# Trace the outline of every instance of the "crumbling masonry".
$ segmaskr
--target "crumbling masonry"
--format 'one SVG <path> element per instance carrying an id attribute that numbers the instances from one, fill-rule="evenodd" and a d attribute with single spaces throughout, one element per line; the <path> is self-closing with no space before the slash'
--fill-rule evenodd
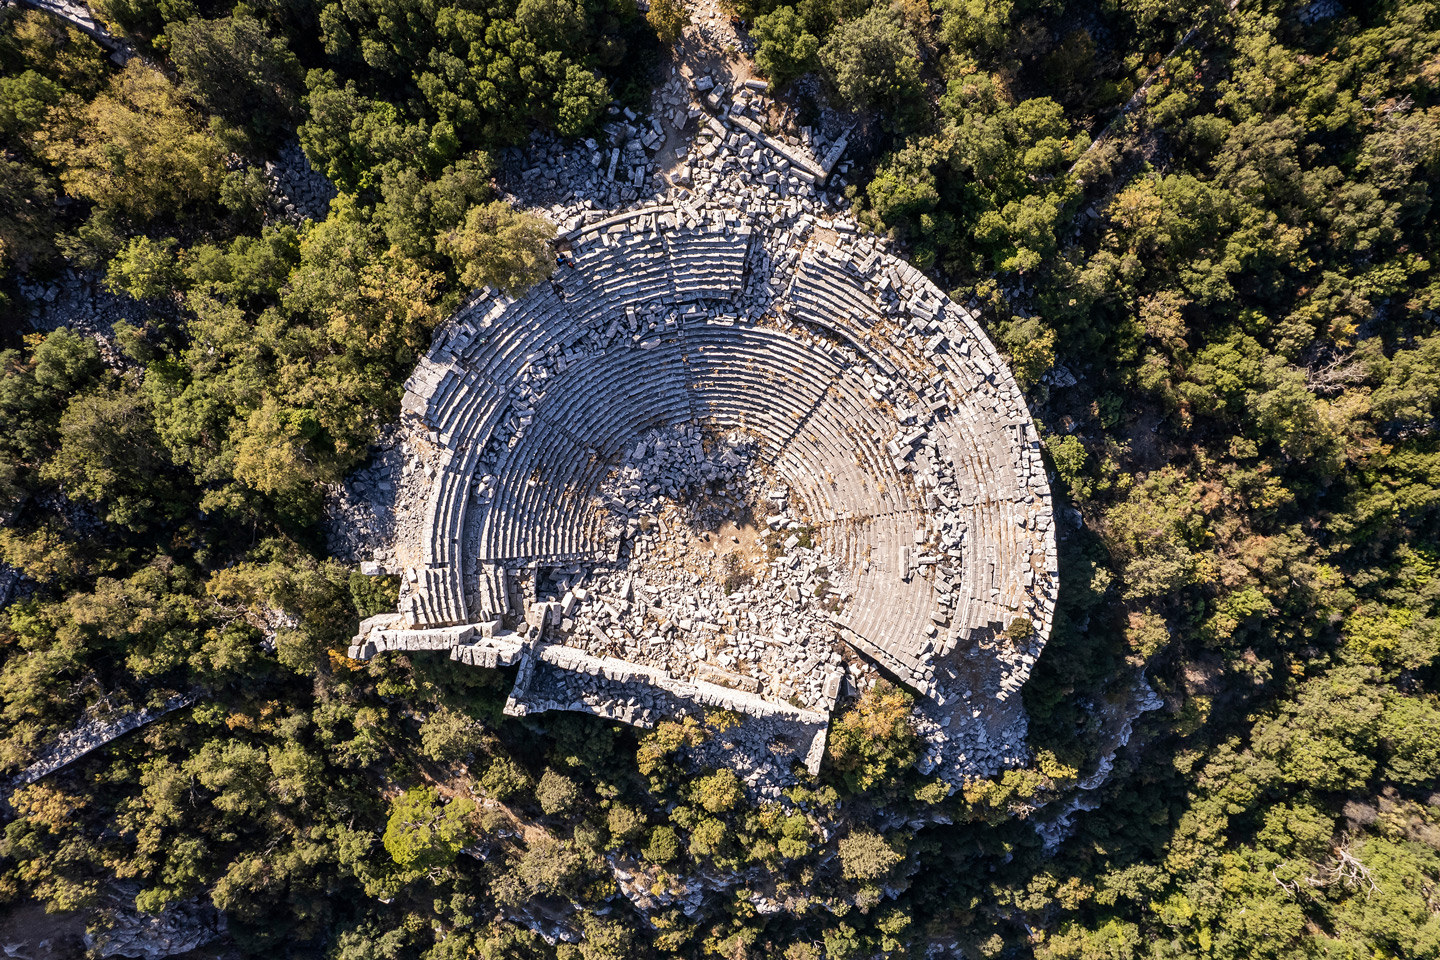
<path id="1" fill-rule="evenodd" d="M 553 278 L 515 299 L 482 290 L 443 327 L 406 386 L 403 410 L 408 461 L 395 500 L 396 541 L 387 565 L 404 575 L 399 611 L 364 622 L 350 654 L 363 659 L 385 650 L 446 650 L 463 665 L 520 666 L 506 713 L 581 710 L 647 728 L 664 718 L 721 710 L 735 714 L 712 760 L 736 767 L 753 790 L 772 795 L 802 767 L 817 771 L 836 698 L 885 674 L 915 692 L 927 751 L 920 765 L 953 782 L 993 773 L 1024 758 L 1025 717 L 1017 695 L 1049 633 L 1058 583 L 1050 495 L 1035 430 L 1020 389 L 972 315 L 824 201 L 824 182 L 845 148 L 841 137 L 817 157 L 763 129 L 746 90 L 734 98 L 706 83 L 698 98 L 712 108 L 667 195 L 599 219 L 579 205 L 562 213 L 561 262 Z"/>

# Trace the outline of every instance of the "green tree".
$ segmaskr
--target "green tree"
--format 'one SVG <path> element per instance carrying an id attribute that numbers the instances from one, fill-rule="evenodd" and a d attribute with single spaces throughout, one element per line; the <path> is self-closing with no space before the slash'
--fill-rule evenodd
<path id="1" fill-rule="evenodd" d="M 848 879 L 869 881 L 882 878 L 904 859 L 903 855 L 895 850 L 890 842 L 878 834 L 871 831 L 855 831 L 840 840 L 838 846 L 844 876 Z"/>
<path id="2" fill-rule="evenodd" d="M 160 298 L 176 293 L 181 279 L 181 270 L 176 257 L 177 242 L 173 237 L 157 241 L 141 235 L 128 241 L 110 262 L 106 272 L 105 284 L 113 292 L 125 294 L 136 299 Z"/>
<path id="3" fill-rule="evenodd" d="M 618 846 L 634 839 L 642 833 L 647 824 L 645 817 L 636 809 L 625 804 L 613 803 L 607 814 L 606 824 L 610 834 L 612 846 Z"/>
<path id="4" fill-rule="evenodd" d="M 462 283 L 470 287 L 491 286 L 511 294 L 517 294 L 549 276 L 554 266 L 547 243 L 555 235 L 554 227 L 539 217 L 515 210 L 502 200 L 471 207 L 460 226 L 437 237 L 437 249 L 453 261 Z"/>
<path id="5" fill-rule="evenodd" d="M 18 351 L 0 351 L 0 424 L 0 441 L 12 462 L 35 468 L 58 441 L 58 430 L 62 412 L 66 409 L 69 397 L 99 380 L 105 369 L 94 339 L 61 327 L 46 335 L 34 348 L 28 360 Z"/>
<path id="6" fill-rule="evenodd" d="M 531 789 L 533 782 L 524 770 L 508 758 L 501 757 L 494 760 L 487 769 L 480 781 L 480 785 L 487 795 L 500 801 Z"/>
<path id="7" fill-rule="evenodd" d="M 0 272 L 12 267 L 27 269 L 46 260 L 53 255 L 55 249 L 53 208 L 55 193 L 50 179 L 34 167 L 0 157 Z"/>
<path id="8" fill-rule="evenodd" d="M 181 91 L 234 125 L 244 127 L 266 139 L 290 132 L 300 115 L 299 98 L 302 77 L 299 63 L 283 38 L 271 37 L 261 22 L 237 8 L 228 18 L 209 20 L 197 18 L 171 26 L 167 32 L 170 39 L 170 56 L 183 79 Z"/>
<path id="9" fill-rule="evenodd" d="M 594 917 L 587 917 L 584 924 L 585 937 L 580 946 L 579 953 L 582 960 L 627 960 L 634 955 L 634 937 L 631 931 L 623 924 Z"/>
<path id="10" fill-rule="evenodd" d="M 427 179 L 416 169 L 408 167 L 387 174 L 381 186 L 383 201 L 375 208 L 374 221 L 384 232 L 387 240 L 409 258 L 418 259 L 434 254 L 437 238 L 459 228 L 471 207 L 490 201 L 493 193 L 490 182 L 495 166 L 488 155 L 477 152 L 459 158 L 445 167 L 434 180 Z"/>
<path id="11" fill-rule="evenodd" d="M 58 426 L 59 448 L 39 473 L 45 479 L 55 483 L 75 498 L 104 505 L 107 522 L 132 530 L 143 530 L 183 515 L 190 507 L 187 487 L 182 482 L 154 428 L 152 411 L 144 395 L 125 388 L 106 388 L 78 396 L 68 404 Z"/>
<path id="12" fill-rule="evenodd" d="M 539 782 L 536 791 L 536 798 L 545 814 L 553 816 L 571 812 L 580 800 L 581 795 L 577 786 L 573 780 L 547 767 Z"/>
<path id="13" fill-rule="evenodd" d="M 696 823 L 690 833 L 688 848 L 690 855 L 698 859 L 720 855 L 727 846 L 731 836 L 724 823 L 714 818 L 705 818 Z M 652 835 L 652 844 L 656 841 Z"/>
<path id="14" fill-rule="evenodd" d="M 823 940 L 826 960 L 852 960 L 862 954 L 863 948 L 862 942 L 855 928 L 843 922 L 832 928 L 826 929 L 823 934 Z"/>
<path id="15" fill-rule="evenodd" d="M 586 15 L 583 5 L 573 0 L 520 0 L 515 10 L 515 22 L 528 35 L 549 49 L 568 51 L 576 49 L 584 42 L 587 25 Z"/>
<path id="16" fill-rule="evenodd" d="M 486 739 L 484 728 L 464 713 L 447 707 L 442 707 L 425 718 L 420 727 L 421 752 L 428 758 L 440 762 L 453 762 L 466 760 L 482 748 Z"/>
<path id="17" fill-rule="evenodd" d="M 160 218 L 177 218 L 185 209 L 214 199 L 224 172 L 224 150 L 219 140 L 181 100 L 164 75 L 135 58 L 115 76 L 105 92 L 81 108 L 45 138 L 45 155 L 60 168 L 60 180 L 69 194 L 94 202 L 102 212 L 142 222 Z"/>
<path id="18" fill-rule="evenodd" d="M 690 21 L 688 13 L 680 0 L 652 0 L 646 14 L 646 20 L 655 30 L 662 43 L 674 45 L 682 36 L 684 29 Z"/>
<path id="19" fill-rule="evenodd" d="M 586 873 L 585 860 L 572 846 L 546 834 L 533 839 L 509 866 L 508 870 L 496 883 L 496 897 L 501 903 L 517 906 L 537 896 L 569 896 L 575 892 Z"/>
<path id="20" fill-rule="evenodd" d="M 818 60 L 841 98 L 858 109 L 885 109 L 894 122 L 911 117 L 923 97 L 919 45 L 890 7 L 876 5 L 860 17 L 842 24 L 833 31 L 818 52 Z"/>
<path id="21" fill-rule="evenodd" d="M 66 92 L 63 86 L 31 68 L 15 76 L 0 77 L 0 136 L 11 142 L 27 142 L 44 127 L 52 109 L 60 105 Z"/>
<path id="22" fill-rule="evenodd" d="M 940 201 L 937 182 L 930 166 L 940 159 L 937 144 L 920 141 L 911 141 L 902 149 L 888 156 L 876 171 L 866 188 L 869 204 L 881 221 L 888 225 L 918 224 L 921 217 L 935 210 Z"/>
<path id="23" fill-rule="evenodd" d="M 428 871 L 449 866 L 472 835 L 470 820 L 475 810 L 473 802 L 462 797 L 443 804 L 436 790 L 430 787 L 411 788 L 393 800 L 383 839 L 385 848 L 395 862 L 408 871 Z"/>
<path id="24" fill-rule="evenodd" d="M 695 780 L 691 790 L 693 801 L 711 813 L 723 813 L 731 811 L 742 798 L 741 783 L 735 773 L 727 768 L 722 768 L 707 776 Z"/>
<path id="25" fill-rule="evenodd" d="M 804 28 L 804 22 L 794 6 L 779 6 L 771 12 L 755 19 L 751 35 L 756 43 L 755 58 L 756 68 L 763 75 L 769 78 L 772 88 L 780 88 L 813 68 L 820 48 L 820 40 Z"/>
<path id="26" fill-rule="evenodd" d="M 674 828 L 667 825 L 661 825 L 653 829 L 643 851 L 643 856 L 652 863 L 661 864 L 670 863 L 680 856 L 681 848 L 680 840 Z"/>
<path id="27" fill-rule="evenodd" d="M 1380 736 L 1389 754 L 1385 767 L 1385 777 L 1398 783 L 1419 787 L 1433 782 L 1440 773 L 1440 711 L 1431 697 L 1419 698 L 1392 695 L 1385 698 L 1385 709 L 1379 724 Z"/>
<path id="28" fill-rule="evenodd" d="M 881 683 L 866 692 L 857 703 L 833 721 L 827 749 L 830 766 L 838 772 L 851 790 L 861 793 L 878 787 L 910 766 L 918 754 L 918 739 L 911 722 L 912 698 L 900 689 Z"/>

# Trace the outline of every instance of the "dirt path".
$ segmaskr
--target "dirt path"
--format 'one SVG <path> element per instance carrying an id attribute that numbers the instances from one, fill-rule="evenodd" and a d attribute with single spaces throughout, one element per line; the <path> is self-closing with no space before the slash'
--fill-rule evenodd
<path id="1" fill-rule="evenodd" d="M 673 50 L 665 79 L 657 88 L 652 99 L 652 115 L 659 117 L 666 140 L 656 155 L 661 170 L 668 180 L 681 167 L 698 128 L 696 121 L 704 123 L 692 84 L 701 77 L 709 77 L 713 83 L 734 89 L 755 76 L 753 62 L 748 58 L 753 45 L 737 31 L 719 0 L 690 0 L 685 5 L 691 21 Z"/>

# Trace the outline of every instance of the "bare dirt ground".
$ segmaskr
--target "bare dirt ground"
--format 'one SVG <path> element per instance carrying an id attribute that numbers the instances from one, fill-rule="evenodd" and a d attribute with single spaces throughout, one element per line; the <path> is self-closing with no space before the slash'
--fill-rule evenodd
<path id="1" fill-rule="evenodd" d="M 666 113 L 663 103 L 667 95 L 672 96 L 677 82 L 684 88 L 677 100 L 690 103 L 689 84 L 700 76 L 709 76 L 718 84 L 734 87 L 755 76 L 753 64 L 745 53 L 750 47 L 748 40 L 743 40 L 731 22 L 731 17 L 717 0 L 690 0 L 686 6 L 691 20 L 672 52 L 665 79 L 656 89 L 654 111 L 658 117 Z M 690 119 L 680 125 L 664 121 L 666 140 L 657 155 L 663 173 L 668 179 L 684 162 L 684 156 L 697 130 L 695 119 Z"/>

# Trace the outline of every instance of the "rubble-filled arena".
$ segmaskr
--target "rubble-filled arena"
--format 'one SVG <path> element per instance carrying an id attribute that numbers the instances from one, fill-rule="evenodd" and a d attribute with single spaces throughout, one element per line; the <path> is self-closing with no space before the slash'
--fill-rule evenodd
<path id="1" fill-rule="evenodd" d="M 703 97 L 720 116 L 706 118 L 674 188 L 615 214 L 570 210 L 554 276 L 517 299 L 482 290 L 444 326 L 405 388 L 403 435 L 407 460 L 395 499 L 395 540 L 387 565 L 403 574 L 399 611 L 364 622 L 350 654 L 363 659 L 385 650 L 448 650 L 459 665 L 519 667 L 506 712 L 585 711 L 644 727 L 680 715 L 725 709 L 737 715 L 710 761 L 736 767 L 753 790 L 772 794 L 794 778 L 796 765 L 817 772 L 836 699 L 887 676 L 914 691 L 927 751 L 921 766 L 955 783 L 1023 760 L 1025 719 L 1016 695 L 1049 633 L 1057 586 L 1050 497 L 1037 436 L 1022 394 L 973 315 L 823 200 L 818 191 L 845 146 L 842 138 L 817 159 L 767 133 L 707 83 Z"/>

